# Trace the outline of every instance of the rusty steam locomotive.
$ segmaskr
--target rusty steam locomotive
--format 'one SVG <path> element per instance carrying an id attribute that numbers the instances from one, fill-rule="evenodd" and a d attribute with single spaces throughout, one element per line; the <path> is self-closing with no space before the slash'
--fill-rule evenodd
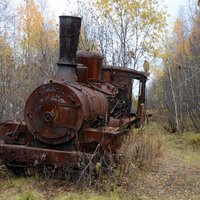
<path id="1" fill-rule="evenodd" d="M 81 25 L 81 18 L 69 16 L 60 16 L 60 59 L 58 63 L 58 69 L 55 78 L 48 83 L 40 86 L 33 91 L 28 98 L 25 104 L 24 111 L 24 121 L 19 123 L 15 121 L 6 122 L 0 124 L 0 158 L 8 166 L 15 166 L 33 163 L 61 166 L 72 166 L 85 157 L 90 157 L 95 150 L 99 148 L 101 152 L 116 152 L 120 146 L 122 141 L 122 136 L 128 132 L 131 125 L 139 126 L 144 121 L 145 87 L 147 76 L 146 72 L 141 72 L 131 69 L 112 66 L 102 66 L 103 57 L 98 52 L 82 51 L 77 51 L 79 36 Z M 132 84 L 134 79 L 139 80 L 140 86 L 137 109 L 135 113 L 131 113 L 132 95 Z"/>

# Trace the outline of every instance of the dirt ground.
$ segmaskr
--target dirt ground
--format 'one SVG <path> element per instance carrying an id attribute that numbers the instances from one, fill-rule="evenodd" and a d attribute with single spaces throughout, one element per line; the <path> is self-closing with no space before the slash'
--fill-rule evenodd
<path id="1" fill-rule="evenodd" d="M 173 155 L 173 151 L 172 153 L 167 155 L 169 156 L 161 163 L 156 171 L 149 172 L 144 176 L 133 184 L 133 189 L 136 193 L 140 199 L 165 200 L 171 199 L 176 200 L 200 200 L 200 163 L 188 163 L 184 161 L 179 157 L 177 155 Z"/>
<path id="2" fill-rule="evenodd" d="M 149 172 L 148 172 L 133 184 L 133 190 L 136 192 L 138 199 L 159 200 L 166 200 L 170 199 L 177 200 L 200 200 L 200 154 L 199 150 L 194 149 L 189 146 L 183 141 L 184 137 L 180 139 L 179 136 L 167 136 L 167 144 L 164 156 L 158 163 L 157 167 Z"/>

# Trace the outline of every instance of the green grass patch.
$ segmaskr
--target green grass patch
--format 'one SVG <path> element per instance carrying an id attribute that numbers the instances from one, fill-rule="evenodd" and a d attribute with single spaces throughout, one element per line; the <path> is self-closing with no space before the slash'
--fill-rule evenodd
<path id="1" fill-rule="evenodd" d="M 19 198 L 16 199 L 18 200 L 37 200 L 37 199 L 34 193 L 32 192 L 24 192 L 26 193 L 22 193 L 19 197 Z"/>
<path id="2" fill-rule="evenodd" d="M 200 155 L 199 157 L 200 149 L 200 135 L 190 132 L 184 132 L 186 133 L 172 134 L 166 134 L 166 147 L 170 152 L 174 154 L 178 157 L 191 164 L 200 163 Z"/>
<path id="3" fill-rule="evenodd" d="M 200 134 L 193 134 L 195 133 L 189 135 L 189 144 L 191 144 L 194 148 L 199 149 L 200 149 Z"/>
<path id="4" fill-rule="evenodd" d="M 93 191 L 85 191 L 81 193 L 73 193 L 71 192 L 65 195 L 62 194 L 62 195 L 56 198 L 56 200 L 87 200 L 85 199 L 90 200 L 121 200 L 122 198 L 121 194 L 120 194 L 117 192 L 113 192 L 101 194 L 98 193 Z"/>

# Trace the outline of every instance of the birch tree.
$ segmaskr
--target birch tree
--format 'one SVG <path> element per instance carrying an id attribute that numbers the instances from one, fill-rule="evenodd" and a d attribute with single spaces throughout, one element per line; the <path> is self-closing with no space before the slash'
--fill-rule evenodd
<path id="1" fill-rule="evenodd" d="M 164 37 L 166 22 L 166 11 L 163 5 L 160 1 L 156 0 L 134 0 L 136 1 L 126 0 L 123 1 L 119 0 L 97 0 L 96 4 L 99 10 L 102 17 L 102 23 L 109 24 L 109 30 L 112 38 L 115 40 L 113 45 L 110 45 L 110 57 L 114 57 L 117 62 L 116 64 L 126 67 L 131 66 L 136 69 L 140 63 L 144 61 L 145 58 L 152 58 L 156 57 L 161 50 L 161 46 L 159 45 L 160 39 Z M 105 48 L 105 41 L 104 44 L 100 48 Z"/>

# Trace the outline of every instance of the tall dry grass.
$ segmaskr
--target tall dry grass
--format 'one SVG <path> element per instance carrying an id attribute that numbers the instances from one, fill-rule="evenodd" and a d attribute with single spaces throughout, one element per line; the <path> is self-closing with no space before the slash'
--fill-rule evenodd
<path id="1" fill-rule="evenodd" d="M 150 125 L 137 129 L 133 128 L 130 133 L 125 139 L 121 149 L 119 153 L 120 153 L 120 165 L 119 165 L 121 174 L 125 174 L 129 175 L 131 174 L 135 174 L 135 170 L 140 169 L 148 169 L 154 167 L 158 166 L 157 165 L 158 158 L 162 157 L 164 152 L 164 137 L 163 130 L 159 125 L 152 123 Z"/>

